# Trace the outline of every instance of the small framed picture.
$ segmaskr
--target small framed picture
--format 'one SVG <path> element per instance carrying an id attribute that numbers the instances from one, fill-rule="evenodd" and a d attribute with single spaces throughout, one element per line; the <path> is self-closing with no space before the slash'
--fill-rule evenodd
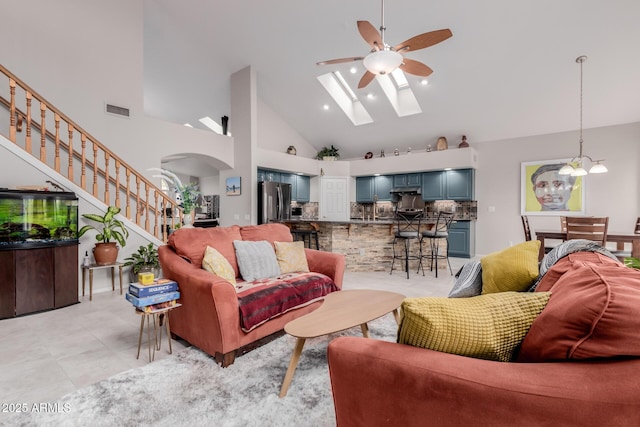
<path id="1" fill-rule="evenodd" d="M 583 176 L 559 175 L 559 170 L 572 159 L 559 159 L 542 161 L 526 162 L 521 163 L 521 215 L 543 215 L 554 216 L 572 214 L 585 214 L 585 181 Z M 577 161 L 571 165 L 576 166 Z"/>
<path id="2" fill-rule="evenodd" d="M 237 196 L 241 195 L 241 177 L 230 177 L 226 179 L 226 195 L 231 196 Z"/>

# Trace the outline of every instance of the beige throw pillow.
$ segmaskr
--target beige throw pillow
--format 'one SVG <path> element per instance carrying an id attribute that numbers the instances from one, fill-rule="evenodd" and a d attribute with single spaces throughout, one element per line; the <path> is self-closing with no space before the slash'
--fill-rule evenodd
<path id="1" fill-rule="evenodd" d="M 228 260 L 218 251 L 214 248 L 207 246 L 202 263 L 203 269 L 219 276 L 228 281 L 235 286 L 236 285 L 235 272 Z"/>
<path id="2" fill-rule="evenodd" d="M 276 249 L 276 255 L 282 274 L 294 272 L 309 272 L 309 269 L 304 248 L 304 242 L 300 241 L 292 242 L 280 242 L 274 241 L 275 251 Z"/>

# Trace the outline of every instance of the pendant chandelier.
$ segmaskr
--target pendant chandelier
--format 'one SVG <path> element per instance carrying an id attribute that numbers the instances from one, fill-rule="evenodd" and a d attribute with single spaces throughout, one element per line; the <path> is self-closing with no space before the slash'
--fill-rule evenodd
<path id="1" fill-rule="evenodd" d="M 608 172 L 608 170 L 602 162 L 605 160 L 593 160 L 590 156 L 583 154 L 583 64 L 587 58 L 586 56 L 579 56 L 575 61 L 580 64 L 580 122 L 579 145 L 579 156 L 575 157 L 561 168 L 558 173 L 561 175 L 582 176 L 587 175 L 587 173 L 603 173 Z M 585 160 L 588 159 L 591 164 L 591 167 L 588 172 L 584 167 Z M 576 168 L 572 164 L 577 161 Z"/>

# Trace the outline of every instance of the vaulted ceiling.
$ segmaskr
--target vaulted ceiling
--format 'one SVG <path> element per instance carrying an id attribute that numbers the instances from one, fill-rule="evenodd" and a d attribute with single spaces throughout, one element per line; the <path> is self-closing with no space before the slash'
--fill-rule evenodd
<path id="1" fill-rule="evenodd" d="M 425 87 L 416 76 L 406 76 L 423 113 L 399 118 L 375 80 L 366 89 L 356 89 L 364 69 L 362 62 L 317 66 L 317 61 L 353 56 L 365 56 L 369 51 L 355 24 L 364 19 L 379 28 L 381 19 L 381 0 L 276 0 L 272 1 L 256 0 L 145 0 L 144 58 L 146 114 L 199 127 L 198 118 L 208 116 L 216 119 L 229 114 L 229 75 L 249 65 L 256 69 L 258 96 L 316 148 L 332 143 L 341 149 L 342 158 L 360 158 L 368 151 L 421 150 L 444 135 L 455 146 L 466 133 L 470 144 L 572 130 L 579 127 L 579 66 L 574 60 L 581 55 L 589 56 L 584 65 L 584 128 L 588 128 L 640 121 L 640 3 L 636 0 L 518 0 L 386 0 L 385 5 L 385 39 L 391 46 L 421 33 L 449 27 L 454 36 L 440 44 L 405 55 L 429 65 L 434 71 Z M 318 81 L 318 75 L 339 70 L 373 119 L 372 123 L 355 127 Z M 355 65 L 358 71 L 353 75 L 349 69 Z"/>

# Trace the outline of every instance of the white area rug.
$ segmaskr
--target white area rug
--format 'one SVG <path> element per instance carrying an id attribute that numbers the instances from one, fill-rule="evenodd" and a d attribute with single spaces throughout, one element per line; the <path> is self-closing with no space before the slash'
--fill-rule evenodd
<path id="1" fill-rule="evenodd" d="M 328 343 L 340 335 L 361 336 L 361 329 L 357 327 L 329 336 L 307 340 L 287 396 L 281 400 L 278 396 L 296 339 L 286 335 L 240 357 L 228 368 L 219 367 L 210 356 L 193 347 L 185 349 L 172 357 L 127 371 L 65 396 L 53 405 L 61 412 L 20 414 L 8 419 L 8 425 L 29 426 L 183 426 L 335 426 L 335 418 L 326 355 Z M 369 324 L 371 338 L 392 341 L 396 339 L 397 326 L 392 315 L 388 314 Z"/>

